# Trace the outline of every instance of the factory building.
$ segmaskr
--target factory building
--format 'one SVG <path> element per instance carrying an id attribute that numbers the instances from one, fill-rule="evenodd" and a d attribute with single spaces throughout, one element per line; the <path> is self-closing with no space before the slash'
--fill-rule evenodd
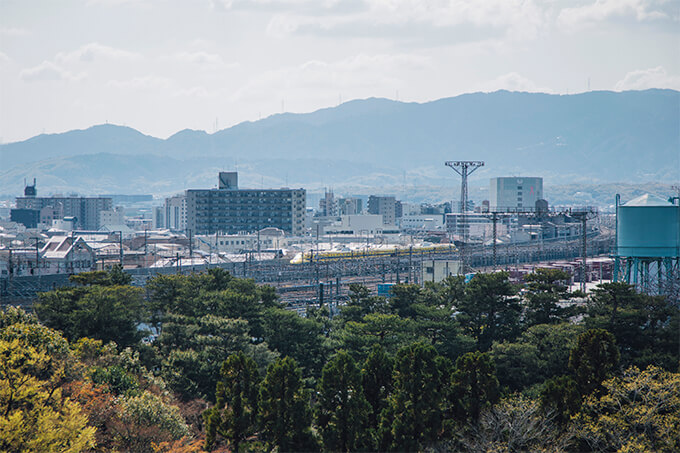
<path id="1" fill-rule="evenodd" d="M 292 235 L 303 234 L 306 206 L 306 191 L 302 189 L 238 189 L 236 173 L 220 173 L 220 183 L 217 189 L 191 189 L 186 191 L 186 230 L 196 234 L 213 234 L 219 232 L 231 234 L 242 232 L 253 232 L 269 227 L 278 228 Z M 223 175 L 230 175 L 230 179 L 223 181 Z"/>
<path id="2" fill-rule="evenodd" d="M 34 179 L 34 184 L 25 186 L 24 197 L 16 197 L 16 209 L 23 210 L 35 210 L 53 217 L 57 215 L 62 218 L 65 217 L 74 217 L 76 220 L 76 227 L 85 230 L 96 230 L 101 226 L 100 221 L 100 213 L 103 211 L 110 211 L 113 207 L 112 199 L 107 197 L 87 197 L 67 196 L 37 197 L 36 183 Z M 57 220 L 53 218 L 49 220 Z"/>
<path id="3" fill-rule="evenodd" d="M 522 210 L 529 210 L 534 209 L 537 200 L 543 199 L 543 179 L 540 177 L 499 177 L 490 179 L 489 202 L 491 211 Z"/>

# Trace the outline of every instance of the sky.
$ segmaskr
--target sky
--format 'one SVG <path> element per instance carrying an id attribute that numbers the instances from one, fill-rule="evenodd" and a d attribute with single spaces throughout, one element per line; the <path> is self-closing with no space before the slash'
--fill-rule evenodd
<path id="1" fill-rule="evenodd" d="M 353 99 L 383 97 L 408 102 L 423 102 L 470 92 L 506 90 L 571 94 L 592 90 L 680 89 L 680 0 L 190 0 L 0 0 L 0 143 L 20 141 L 42 133 L 56 133 L 106 123 L 125 125 L 162 139 L 184 129 L 214 131 L 281 112 L 309 112 Z"/>

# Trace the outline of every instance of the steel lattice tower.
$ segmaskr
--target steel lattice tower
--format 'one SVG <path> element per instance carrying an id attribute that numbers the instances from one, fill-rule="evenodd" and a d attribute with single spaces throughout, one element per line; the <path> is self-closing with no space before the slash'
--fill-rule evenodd
<path id="1" fill-rule="evenodd" d="M 462 177 L 460 201 L 461 205 L 461 215 L 460 219 L 463 230 L 463 237 L 461 251 L 461 258 L 463 270 L 465 273 L 466 267 L 465 245 L 469 238 L 469 227 L 468 227 L 465 214 L 467 210 L 468 194 L 468 188 L 467 181 L 468 175 L 475 171 L 478 168 L 485 165 L 483 161 L 446 161 L 445 165 L 451 168 Z"/>

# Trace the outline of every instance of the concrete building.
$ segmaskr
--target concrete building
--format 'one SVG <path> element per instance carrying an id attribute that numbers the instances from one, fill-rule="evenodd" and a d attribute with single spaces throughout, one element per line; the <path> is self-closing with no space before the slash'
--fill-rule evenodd
<path id="1" fill-rule="evenodd" d="M 460 213 L 451 213 L 446 215 L 446 229 L 449 236 L 455 236 L 459 238 L 467 237 L 477 239 L 490 239 L 493 235 L 493 223 L 491 219 L 488 215 L 476 213 L 466 213 L 464 216 Z M 508 233 L 511 220 L 509 217 L 504 217 L 498 220 L 497 225 L 497 237 Z M 468 234 L 464 234 L 466 229 Z"/>
<path id="2" fill-rule="evenodd" d="M 422 213 L 420 204 L 412 203 L 401 202 L 402 214 L 402 216 L 406 216 L 419 215 Z"/>
<path id="3" fill-rule="evenodd" d="M 275 228 L 265 228 L 257 233 L 239 234 L 229 234 L 197 235 L 195 239 L 198 248 L 206 252 L 212 253 L 216 252 L 220 253 L 237 254 L 256 251 L 262 252 L 277 251 L 287 248 L 287 240 L 285 234 L 282 230 Z"/>
<path id="4" fill-rule="evenodd" d="M 337 201 L 334 197 L 333 192 L 326 190 L 323 197 L 319 200 L 319 215 L 325 217 L 334 216 L 338 216 L 338 205 Z"/>
<path id="5" fill-rule="evenodd" d="M 489 200 L 490 210 L 529 210 L 535 208 L 536 201 L 543 198 L 543 179 L 540 177 L 499 177 L 490 179 L 490 183 Z"/>
<path id="6" fill-rule="evenodd" d="M 340 219 L 334 223 L 323 228 L 323 234 L 354 236 L 382 234 L 390 234 L 399 233 L 395 225 L 384 225 L 382 215 L 372 214 L 367 215 L 346 215 L 340 216 Z"/>
<path id="7" fill-rule="evenodd" d="M 219 232 L 232 234 L 242 232 L 253 232 L 269 227 L 275 227 L 293 235 L 299 235 L 303 233 L 304 227 L 306 204 L 306 191 L 302 189 L 219 189 L 191 189 L 186 191 L 186 231 L 190 230 L 195 234 L 213 234 Z"/>
<path id="8" fill-rule="evenodd" d="M 118 225 L 125 224 L 125 220 L 124 209 L 121 207 L 117 207 L 113 210 L 105 210 L 100 212 L 100 226 L 109 225 Z"/>
<path id="9" fill-rule="evenodd" d="M 40 211 L 33 209 L 11 209 L 10 214 L 10 220 L 13 222 L 18 223 L 23 225 L 27 228 L 37 228 L 37 226 L 40 222 Z"/>
<path id="10" fill-rule="evenodd" d="M 152 210 L 152 229 L 162 229 L 166 228 L 165 219 L 165 206 L 155 206 Z"/>
<path id="11" fill-rule="evenodd" d="M 50 212 L 52 217 L 48 224 L 51 225 L 51 220 L 55 220 L 55 210 L 62 217 L 75 217 L 77 222 L 77 228 L 85 230 L 96 230 L 101 226 L 100 221 L 100 211 L 112 210 L 112 199 L 105 197 L 87 197 L 67 196 L 37 197 L 37 192 L 34 181 L 34 186 L 26 186 L 23 197 L 16 197 L 16 205 L 17 209 L 29 209 L 41 211 L 45 208 L 50 208 L 45 211 L 47 217 Z"/>
<path id="12" fill-rule="evenodd" d="M 421 275 L 421 282 L 440 282 L 448 277 L 458 275 L 461 273 L 462 269 L 459 261 L 455 260 L 427 260 L 422 262 Z"/>
<path id="13" fill-rule="evenodd" d="M 187 223 L 186 196 L 187 195 L 181 194 L 165 199 L 165 225 L 164 227 L 173 231 L 185 231 Z"/>
<path id="14" fill-rule="evenodd" d="M 338 208 L 338 215 L 354 215 L 361 214 L 363 210 L 363 203 L 362 199 L 358 198 L 349 197 L 347 198 L 340 198 L 337 200 Z"/>
<path id="15" fill-rule="evenodd" d="M 395 225 L 396 219 L 401 216 L 401 206 L 394 196 L 382 196 L 370 195 L 368 202 L 368 214 L 381 215 L 383 218 L 383 223 L 387 225 Z"/>
<path id="16" fill-rule="evenodd" d="M 444 223 L 444 216 L 440 214 L 428 215 L 416 214 L 418 215 L 403 215 L 399 221 L 400 230 L 404 232 L 430 231 L 443 229 Z"/>

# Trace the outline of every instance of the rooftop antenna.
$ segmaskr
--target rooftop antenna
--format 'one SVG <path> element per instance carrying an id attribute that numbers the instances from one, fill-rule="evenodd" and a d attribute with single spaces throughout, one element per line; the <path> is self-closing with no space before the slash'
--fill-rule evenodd
<path id="1" fill-rule="evenodd" d="M 462 244 L 460 253 L 461 257 L 461 264 L 464 273 L 466 270 L 467 262 L 465 252 L 465 247 L 469 237 L 469 229 L 467 225 L 465 214 L 467 210 L 468 194 L 468 190 L 467 177 L 478 168 L 484 166 L 484 161 L 446 161 L 445 165 L 451 168 L 462 177 L 461 185 L 460 204 L 460 219 L 463 232 Z"/>

